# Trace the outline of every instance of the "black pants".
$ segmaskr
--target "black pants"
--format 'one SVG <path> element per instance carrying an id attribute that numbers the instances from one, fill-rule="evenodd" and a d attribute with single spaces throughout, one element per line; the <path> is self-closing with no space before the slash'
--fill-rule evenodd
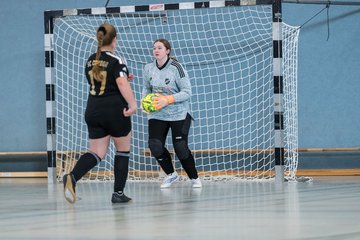
<path id="1" fill-rule="evenodd" d="M 150 147 L 150 149 L 164 171 L 168 174 L 174 171 L 172 164 L 170 167 L 169 165 L 171 161 L 168 151 L 165 147 L 166 138 L 170 129 L 172 134 L 172 142 L 177 156 L 186 172 L 191 179 L 195 179 L 198 177 L 194 159 L 192 154 L 188 146 L 188 136 L 192 118 L 190 114 L 188 114 L 184 120 L 176 121 L 165 121 L 154 119 L 149 119 L 149 144 L 154 141 L 160 144 L 155 144 L 157 149 L 151 149 L 155 147 Z M 155 151 L 159 154 L 154 154 Z M 163 162 L 165 161 L 169 163 Z"/>

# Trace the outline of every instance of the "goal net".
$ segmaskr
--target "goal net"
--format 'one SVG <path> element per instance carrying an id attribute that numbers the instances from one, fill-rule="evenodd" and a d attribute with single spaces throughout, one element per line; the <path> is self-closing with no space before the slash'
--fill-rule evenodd
<path id="1" fill-rule="evenodd" d="M 172 45 L 172 53 L 187 70 L 192 84 L 191 113 L 194 119 L 189 136 L 189 146 L 194 155 L 200 177 L 204 179 L 270 179 L 275 177 L 274 169 L 275 165 L 273 54 L 272 9 L 270 5 L 163 10 L 159 4 L 159 11 L 149 11 L 100 14 L 72 14 L 54 19 L 53 39 L 56 116 L 56 160 L 58 177 L 71 170 L 81 154 L 87 151 L 88 143 L 87 129 L 84 119 L 84 114 L 89 88 L 84 75 L 84 66 L 89 55 L 96 51 L 97 44 L 95 36 L 97 27 L 104 22 L 112 23 L 118 30 L 118 41 L 116 53 L 126 58 L 129 69 L 134 73 L 135 78 L 131 84 L 137 100 L 140 100 L 143 85 L 142 70 L 145 64 L 152 61 L 152 48 L 154 40 L 161 38 L 168 39 Z M 285 178 L 295 178 L 298 160 L 297 121 L 297 48 L 299 29 L 282 23 L 283 43 L 283 60 L 282 64 L 284 83 L 284 120 Z M 132 118 L 133 136 L 129 168 L 129 178 L 134 180 L 157 179 L 162 176 L 159 166 L 148 150 L 147 116 L 139 110 Z M 113 179 L 113 161 L 115 150 L 112 143 L 107 155 L 85 178 L 90 179 L 109 180 Z M 169 137 L 167 141 L 167 147 L 172 154 L 175 167 L 179 174 L 187 178 L 176 157 Z"/>

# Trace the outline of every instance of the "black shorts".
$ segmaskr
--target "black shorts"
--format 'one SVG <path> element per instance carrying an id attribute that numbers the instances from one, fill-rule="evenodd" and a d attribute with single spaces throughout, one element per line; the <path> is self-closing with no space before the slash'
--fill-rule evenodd
<path id="1" fill-rule="evenodd" d="M 89 97 L 85 114 L 85 120 L 88 128 L 89 138 L 94 139 L 102 138 L 109 135 L 113 137 L 120 137 L 127 136 L 131 130 L 131 118 L 123 116 L 123 111 L 125 107 L 124 104 L 118 96 L 108 96 L 106 97 L 96 97 L 98 98 Z"/>
<path id="2" fill-rule="evenodd" d="M 185 119 L 184 120 L 174 121 L 166 121 L 155 119 L 150 119 L 148 122 L 149 128 L 148 126 L 149 132 L 149 139 L 156 139 L 160 140 L 164 145 L 165 143 L 169 129 L 171 129 L 172 134 L 172 141 L 174 142 L 176 141 L 176 137 L 181 136 L 187 143 L 188 139 L 188 136 L 191 124 L 192 117 L 188 112 Z"/>

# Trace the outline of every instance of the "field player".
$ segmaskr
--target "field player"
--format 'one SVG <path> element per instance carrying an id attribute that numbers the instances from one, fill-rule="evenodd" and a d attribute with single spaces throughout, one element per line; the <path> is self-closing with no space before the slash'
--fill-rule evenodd
<path id="1" fill-rule="evenodd" d="M 175 58 L 170 57 L 171 47 L 170 43 L 165 39 L 157 39 L 153 45 L 153 51 L 154 61 L 146 65 L 143 72 L 144 86 L 142 96 L 143 97 L 150 93 L 154 93 L 158 96 L 153 98 L 153 102 L 157 111 L 153 112 L 148 115 L 149 135 L 149 140 L 148 144 L 152 154 L 158 162 L 160 166 L 167 175 L 161 185 L 161 188 L 167 188 L 177 181 L 179 177 L 174 169 L 169 151 L 165 147 L 165 141 L 170 128 L 172 132 L 172 141 L 175 152 L 183 168 L 192 182 L 192 187 L 197 188 L 202 187 L 195 165 L 194 158 L 188 146 L 188 135 L 192 119 L 190 112 L 189 101 L 192 93 L 191 86 L 187 72 Z"/>
<path id="2" fill-rule="evenodd" d="M 89 84 L 89 92 L 85 116 L 85 120 L 88 128 L 89 140 L 89 148 L 87 152 L 82 155 L 70 173 L 64 175 L 63 179 L 65 199 L 72 204 L 76 201 L 76 194 L 75 190 L 76 182 L 80 180 L 85 174 L 99 163 L 106 156 L 111 138 L 113 140 L 117 151 L 114 157 L 114 190 L 111 201 L 114 203 L 127 202 L 132 200 L 123 193 L 128 175 L 128 167 L 130 151 L 131 135 L 131 123 L 130 116 L 136 112 L 137 108 L 137 104 L 132 90 L 128 80 L 132 80 L 133 76 L 129 71 L 124 60 L 114 55 L 117 40 L 116 35 L 116 29 L 110 24 L 101 24 L 97 30 L 96 35 L 98 41 L 98 45 L 96 53 L 92 54 L 86 63 L 85 70 L 86 77 Z"/>

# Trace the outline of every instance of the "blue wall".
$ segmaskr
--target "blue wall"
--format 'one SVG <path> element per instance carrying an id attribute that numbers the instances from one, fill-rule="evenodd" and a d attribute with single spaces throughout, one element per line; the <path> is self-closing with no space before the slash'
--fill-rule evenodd
<path id="1" fill-rule="evenodd" d="M 330 37 L 327 41 L 326 10 L 304 26 L 300 33 L 299 50 L 299 144 L 299 148 L 338 147 L 360 147 L 360 99 L 358 94 L 360 87 L 360 6 L 330 6 Z M 43 11 L 70 8 L 82 8 L 104 6 L 107 0 L 65 0 L 61 1 L 51 0 L 46 1 L 36 0 L 29 1 L 13 0 L 11 1 L 0 1 L 0 72 L 1 90 L 0 99 L 1 104 L 0 113 L 0 151 L 46 151 L 45 91 L 44 62 L 44 42 L 43 38 L 44 28 Z M 318 12 L 325 6 L 319 5 L 283 4 L 283 20 L 291 25 L 301 25 Z M 131 5 L 141 5 L 161 2 L 158 0 L 131 1 Z M 129 1 L 119 0 L 111 0 L 109 6 L 129 5 Z M 188 0 L 182 1 L 173 0 L 167 2 L 188 2 Z"/>
<path id="2" fill-rule="evenodd" d="M 330 6 L 329 12 L 330 20 L 330 35 L 327 41 L 328 34 L 326 10 L 304 26 L 300 33 L 299 50 L 299 92 L 299 146 L 304 148 L 317 147 L 360 147 L 360 98 L 359 94 L 360 78 L 360 6 Z M 321 5 L 306 5 L 284 4 L 283 12 L 285 21 L 293 25 L 301 25 L 325 7 Z"/>

